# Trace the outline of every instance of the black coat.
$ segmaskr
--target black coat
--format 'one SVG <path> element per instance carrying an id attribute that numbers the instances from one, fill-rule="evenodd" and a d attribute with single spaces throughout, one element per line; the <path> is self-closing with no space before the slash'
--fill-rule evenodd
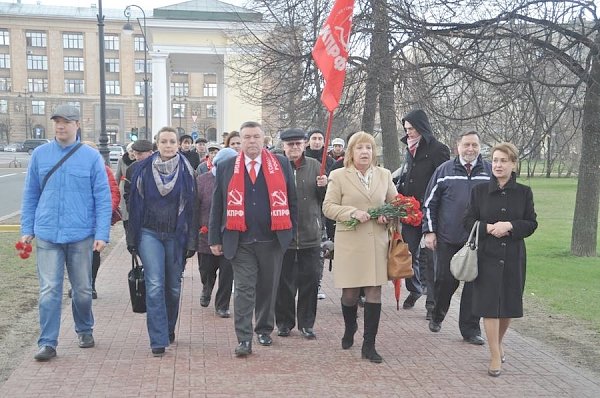
<path id="1" fill-rule="evenodd" d="M 476 220 L 480 220 L 478 259 L 478 277 L 473 283 L 473 313 L 482 317 L 495 318 L 514 318 L 523 316 L 522 300 L 526 274 L 526 250 L 524 240 L 536 230 L 537 224 L 532 191 L 528 186 L 517 183 L 514 174 L 502 190 L 498 187 L 496 178 L 492 177 L 489 184 L 480 184 L 472 189 L 469 207 L 465 216 L 464 225 L 469 231 Z M 492 224 L 498 221 L 511 221 L 513 228 L 510 235 L 499 239 L 487 233 L 486 224 Z"/>

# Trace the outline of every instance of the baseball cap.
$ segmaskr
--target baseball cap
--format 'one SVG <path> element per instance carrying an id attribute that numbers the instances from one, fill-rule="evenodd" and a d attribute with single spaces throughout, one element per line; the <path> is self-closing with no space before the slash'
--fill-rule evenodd
<path id="1" fill-rule="evenodd" d="M 55 110 L 51 117 L 52 121 L 53 120 L 58 117 L 62 118 L 69 121 L 80 121 L 80 113 L 78 108 L 74 106 L 66 104 L 58 106 Z"/>
<path id="2" fill-rule="evenodd" d="M 215 149 L 219 150 L 222 149 L 221 145 L 217 143 L 213 142 L 212 142 L 207 145 L 207 149 L 210 151 L 211 149 Z"/>

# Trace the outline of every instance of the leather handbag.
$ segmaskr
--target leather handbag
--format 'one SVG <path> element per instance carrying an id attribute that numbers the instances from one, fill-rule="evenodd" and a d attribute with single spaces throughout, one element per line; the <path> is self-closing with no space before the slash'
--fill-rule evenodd
<path id="1" fill-rule="evenodd" d="M 390 230 L 390 236 L 388 254 L 387 264 L 388 280 L 392 280 L 412 277 L 414 273 L 412 266 L 412 256 L 407 243 L 403 241 L 401 233 L 393 226 Z"/>
<path id="2" fill-rule="evenodd" d="M 133 252 L 132 255 L 132 268 L 128 274 L 128 281 L 133 312 L 136 313 L 146 313 L 146 291 L 143 266 L 140 263 L 138 259 L 137 253 Z"/>
<path id="3" fill-rule="evenodd" d="M 477 254 L 479 238 L 479 228 L 480 222 L 476 221 L 472 228 L 467 241 L 463 247 L 452 257 L 450 264 L 450 270 L 455 279 L 461 281 L 470 282 L 476 279 L 478 275 L 478 269 Z"/>

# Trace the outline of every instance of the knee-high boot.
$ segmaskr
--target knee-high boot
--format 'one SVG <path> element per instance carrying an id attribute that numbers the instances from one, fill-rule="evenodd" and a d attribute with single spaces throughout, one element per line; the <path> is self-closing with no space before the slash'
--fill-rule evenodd
<path id="1" fill-rule="evenodd" d="M 345 330 L 344 335 L 342 339 L 342 349 L 348 349 L 353 346 L 354 340 L 354 335 L 358 329 L 357 320 L 357 309 L 358 305 L 356 304 L 353 306 L 345 306 L 343 303 L 341 306 L 344 319 L 345 326 Z"/>
<path id="2" fill-rule="evenodd" d="M 362 348 L 362 359 L 368 359 L 372 362 L 377 363 L 382 363 L 382 357 L 375 351 L 375 341 L 378 330 L 379 320 L 380 322 L 381 303 L 370 303 L 366 302 L 364 308 L 364 336 Z"/>

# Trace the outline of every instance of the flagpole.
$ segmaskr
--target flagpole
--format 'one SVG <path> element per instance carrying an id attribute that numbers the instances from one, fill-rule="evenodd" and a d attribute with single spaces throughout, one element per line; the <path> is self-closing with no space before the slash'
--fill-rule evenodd
<path id="1" fill-rule="evenodd" d="M 329 115 L 324 143 L 324 148 L 322 157 L 321 162 L 320 174 L 321 176 L 325 174 L 325 169 L 328 153 L 327 149 L 330 141 L 331 129 L 332 129 L 333 117 L 334 113 L 333 111 L 329 111 Z"/>

